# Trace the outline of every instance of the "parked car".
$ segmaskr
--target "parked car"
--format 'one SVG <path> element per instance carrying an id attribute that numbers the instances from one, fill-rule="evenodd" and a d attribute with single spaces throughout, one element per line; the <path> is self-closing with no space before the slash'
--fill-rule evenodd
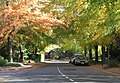
<path id="1" fill-rule="evenodd" d="M 89 65 L 87 58 L 82 54 L 75 54 L 74 56 L 70 58 L 70 63 L 74 64 L 75 65 Z"/>

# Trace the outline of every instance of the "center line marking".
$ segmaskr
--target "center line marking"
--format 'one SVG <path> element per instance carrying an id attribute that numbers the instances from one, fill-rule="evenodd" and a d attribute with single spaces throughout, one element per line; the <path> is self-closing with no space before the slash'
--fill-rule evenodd
<path id="1" fill-rule="evenodd" d="M 69 79 L 70 81 L 74 81 L 75 80 Z"/>
<path id="2" fill-rule="evenodd" d="M 69 80 L 73 82 L 74 80 L 69 78 L 69 77 L 65 75 L 60 71 L 59 66 L 58 64 L 57 68 L 58 72 L 64 77 Z"/>

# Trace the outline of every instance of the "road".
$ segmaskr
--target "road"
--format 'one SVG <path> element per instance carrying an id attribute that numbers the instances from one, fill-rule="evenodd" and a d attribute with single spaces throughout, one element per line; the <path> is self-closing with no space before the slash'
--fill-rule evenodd
<path id="1" fill-rule="evenodd" d="M 55 82 L 59 83 L 64 82 L 62 83 L 68 82 L 66 83 L 71 82 L 75 83 L 80 82 L 78 83 L 88 82 L 95 83 L 99 82 L 103 82 L 114 83 L 112 82 L 119 83 L 120 81 L 120 77 L 116 77 L 106 73 L 96 70 L 94 70 L 90 68 L 87 66 L 75 66 L 71 64 L 65 63 L 47 63 L 47 65 L 43 67 L 37 69 L 31 70 L 25 70 L 19 71 L 21 70 L 16 70 L 8 72 L 3 72 L 5 73 L 1 72 L 0 75 L 0 81 L 1 81 L 0 83 L 2 82 L 13 83 L 44 83 L 51 82 L 51 83 Z"/>

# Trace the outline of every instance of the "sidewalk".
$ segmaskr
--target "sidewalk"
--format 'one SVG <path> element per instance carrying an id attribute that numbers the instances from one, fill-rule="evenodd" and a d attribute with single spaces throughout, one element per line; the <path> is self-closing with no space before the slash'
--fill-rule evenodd
<path id="1" fill-rule="evenodd" d="M 0 67 L 0 72 L 6 72 L 15 70 L 19 70 L 31 68 L 34 66 L 31 65 L 24 65 L 20 67 Z"/>
<path id="2" fill-rule="evenodd" d="M 39 68 L 45 65 L 46 64 L 30 64 L 28 65 L 23 65 L 20 67 L 0 67 L 0 72 L 7 72 L 17 70 L 29 70 Z"/>
<path id="3" fill-rule="evenodd" d="M 91 65 L 90 68 L 93 68 L 100 71 L 108 73 L 115 76 L 120 76 L 120 67 L 108 68 L 103 68 L 102 64 L 99 64 L 95 65 Z"/>

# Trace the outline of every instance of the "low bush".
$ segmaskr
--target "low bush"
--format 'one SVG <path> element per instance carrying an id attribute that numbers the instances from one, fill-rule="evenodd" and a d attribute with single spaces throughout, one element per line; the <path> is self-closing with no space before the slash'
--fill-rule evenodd
<path id="1" fill-rule="evenodd" d="M 7 66 L 13 67 L 17 67 L 21 66 L 19 63 L 15 62 L 13 63 L 8 63 Z"/>
<path id="2" fill-rule="evenodd" d="M 89 60 L 89 63 L 92 64 L 102 64 L 102 62 L 100 61 L 96 62 L 95 60 Z"/>
<path id="3" fill-rule="evenodd" d="M 6 66 L 13 67 L 17 67 L 22 66 L 20 64 L 16 62 L 10 63 L 8 63 L 8 60 L 3 58 L 4 57 L 0 56 L 0 66 Z"/>
<path id="4" fill-rule="evenodd" d="M 120 63 L 120 61 L 119 61 L 116 59 L 112 60 L 109 60 L 108 65 L 108 67 L 118 67 Z"/>
<path id="5" fill-rule="evenodd" d="M 95 61 L 94 60 L 90 60 L 89 63 L 89 64 L 93 65 L 91 64 L 95 64 Z"/>
<path id="6" fill-rule="evenodd" d="M 4 59 L 1 55 L 0 57 L 0 66 L 6 66 L 6 65 L 8 62 L 8 60 Z"/>

